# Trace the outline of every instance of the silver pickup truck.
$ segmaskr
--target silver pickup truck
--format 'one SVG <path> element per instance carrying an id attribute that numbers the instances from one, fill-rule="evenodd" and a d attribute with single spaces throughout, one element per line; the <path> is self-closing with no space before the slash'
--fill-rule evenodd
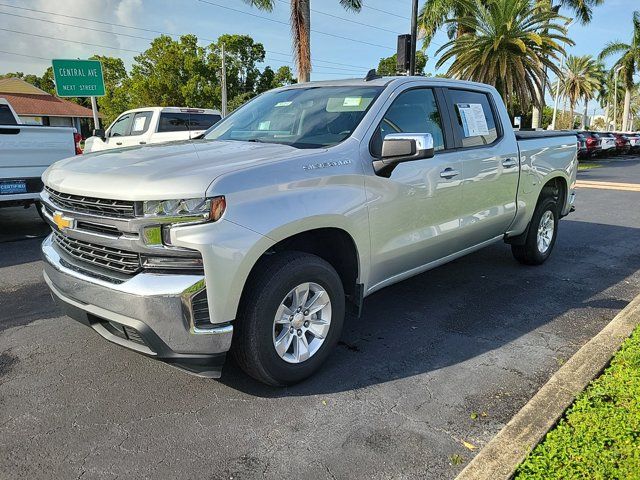
<path id="1" fill-rule="evenodd" d="M 516 260 L 529 265 L 543 264 L 553 249 L 560 218 L 572 211 L 577 166 L 575 134 L 536 132 L 516 135 L 497 90 L 482 84 L 418 77 L 396 77 L 297 84 L 262 94 L 207 131 L 199 140 L 100 152 L 58 162 L 45 172 L 42 201 L 53 232 L 42 245 L 45 262 L 44 279 L 69 316 L 92 328 L 109 341 L 206 377 L 219 377 L 228 350 L 246 373 L 270 385 L 287 385 L 303 380 L 320 367 L 339 340 L 346 312 L 359 313 L 366 295 L 501 240 L 510 244 Z"/>

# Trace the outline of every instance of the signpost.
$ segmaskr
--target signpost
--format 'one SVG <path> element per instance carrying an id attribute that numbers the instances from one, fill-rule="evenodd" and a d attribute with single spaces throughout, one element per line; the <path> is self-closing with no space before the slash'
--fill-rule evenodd
<path id="1" fill-rule="evenodd" d="M 53 59 L 52 64 L 57 95 L 61 97 L 91 97 L 91 101 L 95 128 L 99 128 L 99 121 L 96 101 L 96 97 L 105 95 L 105 89 L 101 62 L 96 60 Z"/>

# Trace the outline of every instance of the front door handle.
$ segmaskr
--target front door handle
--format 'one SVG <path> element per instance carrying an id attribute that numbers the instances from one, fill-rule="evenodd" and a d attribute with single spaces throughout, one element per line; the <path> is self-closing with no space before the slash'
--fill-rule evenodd
<path id="1" fill-rule="evenodd" d="M 460 172 L 449 167 L 448 167 L 440 173 L 441 178 L 449 179 L 459 175 Z"/>
<path id="2" fill-rule="evenodd" d="M 139 144 L 144 145 L 148 142 L 145 141 L 140 141 Z"/>
<path id="3" fill-rule="evenodd" d="M 116 145 L 122 145 L 122 142 L 116 142 Z"/>
<path id="4" fill-rule="evenodd" d="M 518 165 L 518 163 L 515 159 L 511 158 L 507 158 L 502 161 L 502 164 L 504 168 L 512 168 Z"/>

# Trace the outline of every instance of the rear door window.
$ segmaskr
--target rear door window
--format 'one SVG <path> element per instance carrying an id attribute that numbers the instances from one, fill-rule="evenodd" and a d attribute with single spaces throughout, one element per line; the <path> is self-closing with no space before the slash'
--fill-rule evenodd
<path id="1" fill-rule="evenodd" d="M 17 122 L 12 113 L 8 105 L 0 104 L 0 125 L 17 125 Z"/>
<path id="2" fill-rule="evenodd" d="M 222 118 L 218 115 L 212 114 L 190 113 L 179 113 L 163 112 L 160 116 L 160 120 L 158 128 L 158 132 L 173 132 L 195 130 L 206 130 Z"/>
<path id="3" fill-rule="evenodd" d="M 489 98 L 486 93 L 467 90 L 449 89 L 449 96 L 455 112 L 455 117 L 453 120 L 453 126 L 457 133 L 463 147 L 474 147 L 488 145 L 496 141 L 499 137 L 498 123 Z"/>
<path id="4" fill-rule="evenodd" d="M 144 134 L 148 130 L 151 120 L 152 116 L 152 112 L 136 112 L 134 115 L 130 135 L 134 136 Z"/>

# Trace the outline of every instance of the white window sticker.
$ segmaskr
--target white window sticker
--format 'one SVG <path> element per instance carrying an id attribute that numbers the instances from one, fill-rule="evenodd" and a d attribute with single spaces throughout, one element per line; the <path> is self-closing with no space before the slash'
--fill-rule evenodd
<path id="1" fill-rule="evenodd" d="M 292 103 L 292 101 L 281 101 L 283 102 L 279 102 L 274 106 L 277 107 L 281 107 L 290 106 Z"/>
<path id="2" fill-rule="evenodd" d="M 143 131 L 145 126 L 146 118 L 146 117 L 141 116 L 135 118 L 133 130 L 134 131 L 138 132 L 139 131 Z"/>
<path id="3" fill-rule="evenodd" d="M 362 99 L 362 97 L 345 97 L 343 101 L 343 106 L 346 107 L 356 107 L 360 106 Z"/>
<path id="4" fill-rule="evenodd" d="M 465 137 L 489 135 L 489 131 L 482 104 L 457 104 L 458 109 L 461 117 Z"/>
<path id="5" fill-rule="evenodd" d="M 258 130 L 269 130 L 270 126 L 270 120 L 265 121 L 259 122 L 258 126 Z"/>

